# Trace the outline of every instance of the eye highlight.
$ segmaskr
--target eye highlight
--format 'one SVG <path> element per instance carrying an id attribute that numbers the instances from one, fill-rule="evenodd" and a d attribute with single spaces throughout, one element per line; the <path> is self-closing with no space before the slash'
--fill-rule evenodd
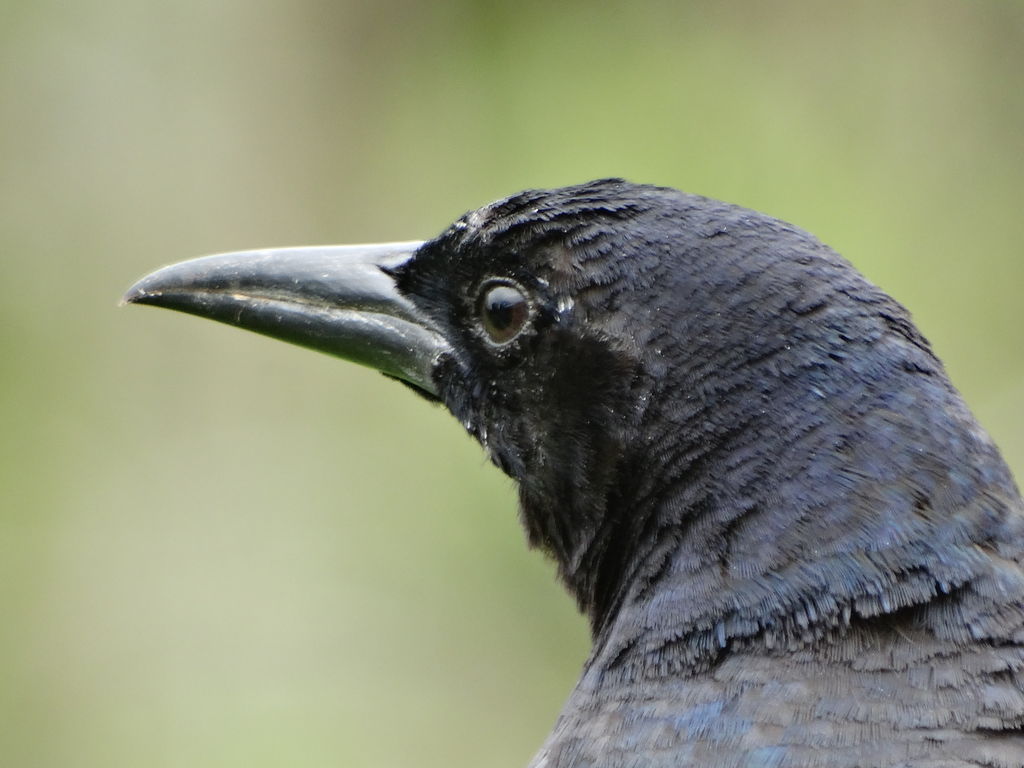
<path id="1" fill-rule="evenodd" d="M 477 311 L 483 330 L 491 342 L 497 345 L 503 345 L 513 340 L 528 323 L 532 314 L 532 309 L 529 301 L 520 287 L 512 283 L 504 281 L 493 280 L 487 282 L 481 287 L 477 302 Z"/>

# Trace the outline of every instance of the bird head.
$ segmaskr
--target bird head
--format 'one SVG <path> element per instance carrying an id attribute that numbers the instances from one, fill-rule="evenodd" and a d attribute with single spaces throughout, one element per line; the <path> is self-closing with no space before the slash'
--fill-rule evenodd
<path id="1" fill-rule="evenodd" d="M 380 245 L 284 249 L 217 255 L 166 267 L 137 282 L 124 299 L 200 315 L 369 365 L 447 407 L 519 487 L 522 518 L 531 542 L 552 554 L 565 582 L 598 631 L 627 593 L 673 569 L 699 571 L 711 613 L 729 601 L 725 584 L 816 560 L 859 552 L 888 536 L 899 546 L 929 535 L 927 516 L 911 516 L 913 496 L 895 492 L 897 477 L 910 470 L 920 498 L 932 499 L 937 484 L 950 504 L 970 491 L 971 477 L 951 478 L 938 456 L 917 456 L 913 467 L 892 455 L 888 470 L 871 453 L 902 436 L 940 434 L 935 408 L 970 418 L 906 311 L 818 240 L 795 227 L 746 209 L 672 190 L 608 179 L 568 188 L 524 192 L 468 213 L 431 241 Z M 965 452 L 989 456 L 987 438 L 975 436 Z M 823 477 L 840 486 L 839 501 L 820 487 Z M 848 592 L 854 597 L 864 585 L 850 581 Z"/>

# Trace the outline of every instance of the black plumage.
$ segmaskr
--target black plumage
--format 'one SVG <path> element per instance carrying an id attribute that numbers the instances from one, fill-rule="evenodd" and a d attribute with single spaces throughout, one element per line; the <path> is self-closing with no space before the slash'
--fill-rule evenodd
<path id="1" fill-rule="evenodd" d="M 1024 503 L 998 450 L 970 413 L 906 310 L 809 233 L 753 211 L 668 189 L 604 180 L 565 189 L 528 191 L 469 213 L 432 241 L 341 252 L 326 249 L 212 257 L 165 269 L 138 283 L 125 298 L 193 312 L 372 364 L 445 405 L 519 487 L 522 518 L 531 543 L 552 555 L 564 583 L 590 620 L 595 644 L 579 682 L 533 766 L 548 768 L 698 766 L 834 767 L 875 766 L 1024 766 L 1024 571 L 1022 565 Z"/>

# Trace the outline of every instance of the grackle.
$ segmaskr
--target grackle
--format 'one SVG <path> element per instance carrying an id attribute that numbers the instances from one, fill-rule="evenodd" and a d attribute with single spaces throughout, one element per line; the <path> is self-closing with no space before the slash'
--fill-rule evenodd
<path id="1" fill-rule="evenodd" d="M 518 486 L 522 519 L 531 544 L 547 552 L 592 627 L 593 649 L 577 682 L 533 768 L 666 768 L 670 766 L 789 768 L 1024 766 L 1024 503 L 995 445 L 974 419 L 906 310 L 820 241 L 793 226 L 747 209 L 676 191 L 610 179 L 554 190 L 526 191 L 464 215 L 434 240 L 382 245 L 271 250 L 210 256 L 161 269 L 134 285 L 124 299 L 204 316 L 372 366 L 447 407 Z"/>

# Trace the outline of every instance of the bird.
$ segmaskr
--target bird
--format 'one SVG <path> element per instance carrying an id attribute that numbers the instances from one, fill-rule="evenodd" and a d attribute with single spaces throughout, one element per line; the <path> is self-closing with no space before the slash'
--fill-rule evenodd
<path id="1" fill-rule="evenodd" d="M 743 207 L 667 188 L 603 179 L 568 187 L 524 191 L 468 212 L 430 241 L 247 251 L 193 259 L 155 271 L 130 288 L 123 300 L 196 314 L 368 365 L 450 411 L 517 487 L 520 516 L 530 544 L 551 556 L 561 581 L 589 622 L 593 643 L 581 675 L 529 768 L 927 768 L 1024 767 L 1024 501 L 996 445 L 975 419 L 907 310 L 821 241 L 798 227 Z"/>

